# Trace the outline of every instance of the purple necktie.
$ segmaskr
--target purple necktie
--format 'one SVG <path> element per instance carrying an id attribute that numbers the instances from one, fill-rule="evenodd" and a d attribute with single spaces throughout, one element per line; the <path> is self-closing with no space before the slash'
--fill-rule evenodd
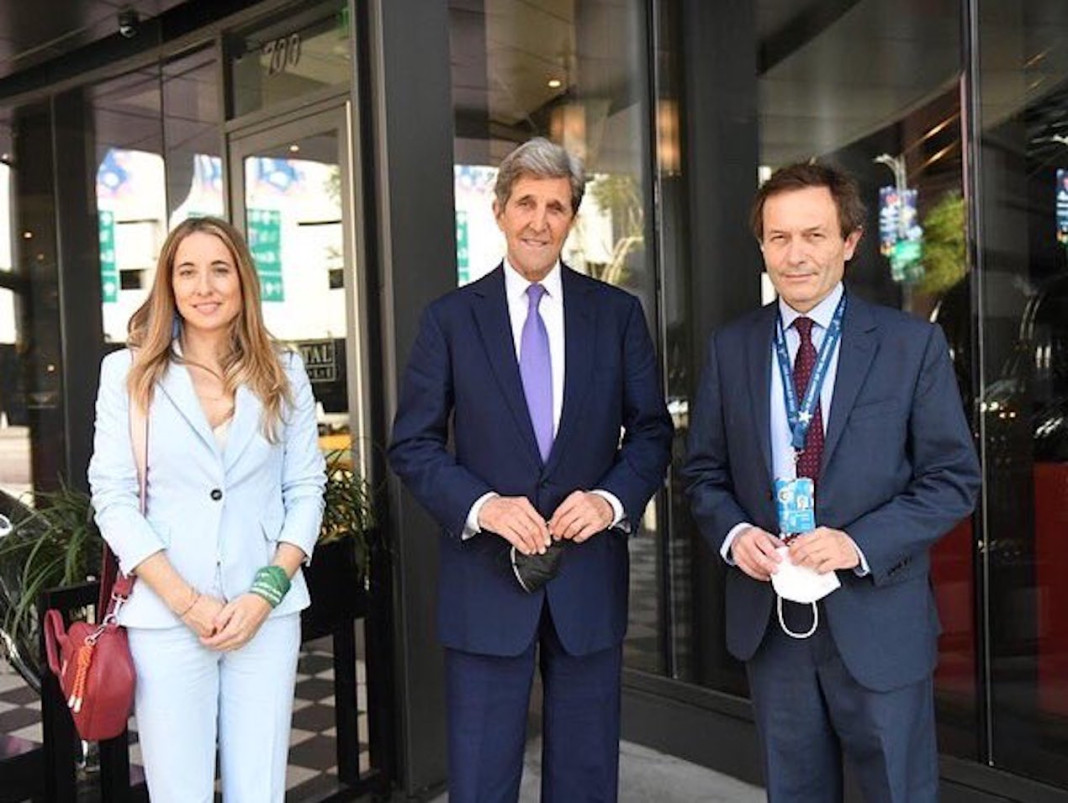
<path id="1" fill-rule="evenodd" d="M 530 284 L 526 291 L 529 300 L 527 316 L 521 334 L 519 366 L 527 405 L 542 460 L 547 461 L 553 442 L 553 400 L 551 362 L 548 333 L 539 311 L 539 304 L 546 291 L 542 284 Z"/>

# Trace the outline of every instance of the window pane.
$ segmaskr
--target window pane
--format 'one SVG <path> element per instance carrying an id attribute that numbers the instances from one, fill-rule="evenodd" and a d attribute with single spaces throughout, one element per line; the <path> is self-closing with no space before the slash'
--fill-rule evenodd
<path id="1" fill-rule="evenodd" d="M 1068 343 L 1068 146 L 1068 9 L 1062 3 L 986 0 L 980 4 L 982 220 L 984 275 L 982 301 L 986 384 L 981 402 L 987 448 L 987 540 L 991 673 L 992 758 L 994 765 L 1062 785 L 1068 782 L 1068 768 L 1063 759 L 1068 747 L 1068 540 Z"/>
<path id="2" fill-rule="evenodd" d="M 892 0 L 863 0 L 842 13 L 793 1 L 758 6 L 760 155 L 762 175 L 783 164 L 818 157 L 843 165 L 858 178 L 868 210 L 866 234 L 845 275 L 850 289 L 869 300 L 899 308 L 942 325 L 952 350 L 959 386 L 970 416 L 973 379 L 969 267 L 966 252 L 959 78 L 961 74 L 960 3 L 955 0 L 935 0 L 911 12 Z M 932 578 L 943 629 L 935 678 L 942 752 L 977 756 L 976 653 L 972 522 L 966 519 L 937 544 L 932 553 Z M 763 282 L 764 300 L 773 298 L 768 281 Z M 799 30 L 809 32 L 803 39 L 793 35 Z"/>
<path id="3" fill-rule="evenodd" d="M 147 296 L 155 271 L 155 263 L 168 229 L 166 182 L 163 153 L 161 76 L 159 67 L 151 67 L 91 87 L 87 93 L 95 131 L 95 186 L 100 241 L 99 260 L 101 283 L 104 338 L 107 343 L 125 344 L 128 319 Z"/>
<path id="4" fill-rule="evenodd" d="M 347 0 L 329 0 L 301 12 L 287 11 L 269 24 L 259 26 L 256 30 L 233 37 L 230 43 L 230 71 L 233 85 L 232 116 L 239 116 L 331 86 L 343 86 L 348 82 L 352 67 L 349 43 L 349 18 Z"/>
<path id="5" fill-rule="evenodd" d="M 884 0 L 842 3 L 771 0 L 740 8 L 710 7 L 707 20 L 727 32 L 708 45 L 722 50 L 718 60 L 728 72 L 717 77 L 715 105 L 741 118 L 737 130 L 748 128 L 755 144 L 748 197 L 776 167 L 817 157 L 841 165 L 857 176 L 869 211 L 865 237 L 845 276 L 852 293 L 941 323 L 949 339 L 964 400 L 970 411 L 973 379 L 969 266 L 966 258 L 959 87 L 961 73 L 960 4 L 957 0 L 935 0 L 921 8 Z M 974 629 L 974 539 L 970 522 L 964 522 L 936 547 L 933 558 L 936 595 L 945 630 L 936 678 L 943 749 L 963 755 L 976 755 L 976 641 Z M 675 676 L 733 694 L 746 694 L 743 667 L 726 653 L 723 596 L 725 566 L 716 551 L 699 542 L 691 552 L 681 545 L 671 553 L 672 598 L 693 601 L 673 608 L 672 652 Z M 775 298 L 752 237 L 720 264 L 694 265 L 692 271 L 712 271 L 718 294 L 733 299 L 724 308 L 753 308 Z M 692 359 L 668 360 L 671 398 L 678 428 L 685 430 L 690 389 L 697 383 L 684 372 Z M 685 527 L 686 502 L 680 490 L 673 498 L 673 530 Z M 689 351 L 686 335 L 673 335 L 669 325 L 669 355 Z M 670 199 L 671 172 L 663 167 L 664 199 Z M 703 335 L 706 325 L 697 319 L 682 328 Z M 668 80 L 658 93 L 668 102 L 676 91 Z M 662 54 L 663 75 L 671 76 L 670 53 Z M 668 17 L 660 27 L 667 37 L 677 28 Z M 746 119 L 746 96 L 755 98 L 751 120 Z M 715 192 L 716 187 L 695 187 L 690 192 Z M 672 280 L 666 280 L 669 311 Z M 697 282 L 680 275 L 685 287 Z M 729 144 L 720 153 L 735 155 Z"/>
<path id="6" fill-rule="evenodd" d="M 24 308 L 22 279 L 15 269 L 15 246 L 13 229 L 14 173 L 11 166 L 14 159 L 12 123 L 9 111 L 0 112 L 0 492 L 16 498 L 25 496 L 32 488 L 28 404 L 22 370 L 28 339 L 24 331 L 25 323 L 21 315 Z M 0 499 L 0 515 L 8 508 Z"/>
<path id="7" fill-rule="evenodd" d="M 218 70 L 213 49 L 207 49 L 164 64 L 162 70 L 163 79 L 162 96 L 165 138 L 165 166 L 167 185 L 167 205 L 170 229 L 187 217 L 207 215 L 225 216 L 222 170 Z"/>

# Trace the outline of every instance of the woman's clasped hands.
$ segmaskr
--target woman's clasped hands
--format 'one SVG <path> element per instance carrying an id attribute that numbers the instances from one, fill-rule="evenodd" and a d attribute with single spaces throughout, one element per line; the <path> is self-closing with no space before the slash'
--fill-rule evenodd
<path id="1" fill-rule="evenodd" d="M 230 651 L 242 647 L 253 638 L 271 611 L 271 606 L 262 597 L 247 592 L 228 602 L 201 593 L 181 618 L 184 624 L 200 637 L 200 642 L 207 648 L 219 651 Z"/>

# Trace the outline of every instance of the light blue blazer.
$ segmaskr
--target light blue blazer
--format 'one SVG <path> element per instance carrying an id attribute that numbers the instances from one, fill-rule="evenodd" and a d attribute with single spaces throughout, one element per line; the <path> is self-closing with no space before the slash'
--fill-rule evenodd
<path id="1" fill-rule="evenodd" d="M 147 516 L 139 513 L 139 483 L 131 442 L 126 378 L 133 359 L 130 350 L 121 350 L 103 359 L 96 409 L 94 448 L 88 474 L 97 525 L 126 573 L 161 549 L 179 574 L 202 593 L 218 589 L 228 601 L 249 590 L 257 569 L 271 562 L 279 541 L 292 543 L 311 556 L 318 535 L 323 508 L 324 462 L 318 445 L 315 403 L 301 357 L 288 352 L 281 357 L 290 383 L 293 403 L 283 410 L 279 442 L 271 444 L 264 436 L 261 425 L 262 404 L 256 395 L 243 385 L 237 389 L 234 414 L 225 451 L 220 449 L 196 395 L 187 367 L 173 362 L 157 386 L 149 413 L 147 492 Z M 144 582 L 138 582 L 119 616 L 122 625 L 151 628 L 173 627 L 182 623 Z M 302 573 L 298 570 L 288 594 L 270 615 L 293 613 L 308 606 L 310 599 Z"/>

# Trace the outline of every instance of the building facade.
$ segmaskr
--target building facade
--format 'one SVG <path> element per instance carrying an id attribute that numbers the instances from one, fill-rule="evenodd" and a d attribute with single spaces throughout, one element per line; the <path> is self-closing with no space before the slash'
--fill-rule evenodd
<path id="1" fill-rule="evenodd" d="M 75 16 L 58 40 L 0 21 L 0 40 L 10 44 L 0 90 L 0 490 L 12 495 L 54 487 L 58 477 L 84 483 L 99 358 L 125 340 L 125 320 L 147 293 L 160 244 L 173 223 L 192 214 L 225 214 L 248 233 L 262 283 L 267 322 L 277 336 L 300 346 L 316 387 L 323 438 L 351 448 L 375 485 L 392 555 L 393 689 L 397 783 L 411 794 L 439 787 L 445 776 L 444 695 L 433 625 L 435 546 L 430 520 L 387 473 L 382 457 L 401 372 L 425 302 L 494 268 L 503 250 L 490 210 L 495 165 L 517 142 L 546 135 L 584 157 L 592 180 L 576 231 L 564 251 L 570 265 L 637 294 L 654 335 L 677 437 L 673 470 L 632 541 L 630 628 L 625 646 L 624 736 L 757 783 L 760 771 L 743 667 L 725 652 L 721 560 L 694 532 L 678 475 L 704 341 L 713 328 L 773 298 L 746 217 L 759 181 L 780 165 L 817 156 L 847 166 L 861 181 L 870 221 L 846 282 L 860 295 L 940 323 L 946 334 L 983 467 L 984 488 L 977 514 L 957 526 L 934 550 L 934 587 L 943 624 L 936 687 L 945 800 L 1068 800 L 1068 430 L 1068 6 L 1054 0 L 325 0 L 319 2 L 164 0 L 129 3 L 122 18 L 110 1 L 42 2 L 42 8 Z"/>

